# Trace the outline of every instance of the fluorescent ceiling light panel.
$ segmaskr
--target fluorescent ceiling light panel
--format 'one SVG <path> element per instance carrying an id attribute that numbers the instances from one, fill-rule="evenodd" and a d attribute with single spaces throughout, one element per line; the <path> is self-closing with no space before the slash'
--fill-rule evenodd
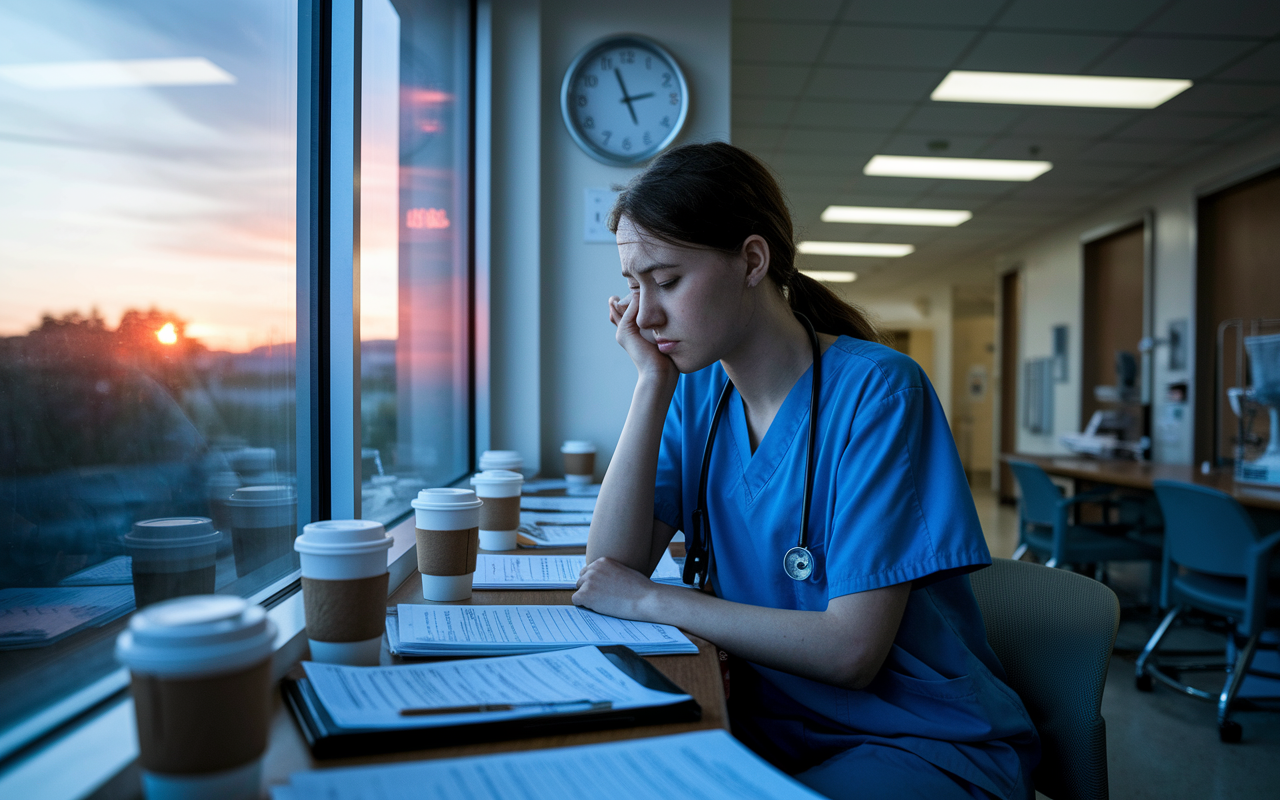
<path id="1" fill-rule="evenodd" d="M 875 155 L 864 168 L 864 174 L 875 176 L 1008 181 L 1030 181 L 1051 169 L 1053 163 L 1045 161 L 901 156 Z"/>
<path id="2" fill-rule="evenodd" d="M 801 274 L 805 275 L 819 281 L 837 283 L 851 283 L 857 279 L 857 274 L 850 271 L 822 271 L 800 270 Z"/>
<path id="3" fill-rule="evenodd" d="M 941 101 L 1083 107 L 1151 109 L 1160 105 L 1192 86 L 1191 80 L 991 72 L 951 71 L 931 94 L 931 99 Z"/>
<path id="4" fill-rule="evenodd" d="M 236 83 L 235 77 L 204 57 L 55 62 L 31 64 L 15 64 L 0 66 L 0 78 L 29 89 L 50 90 L 160 86 L 182 86 L 228 84 Z"/>
<path id="5" fill-rule="evenodd" d="M 850 242 L 801 241 L 798 246 L 798 251 L 803 254 L 820 255 L 875 257 L 902 257 L 914 252 L 914 246 L 909 244 L 866 243 Z"/>
<path id="6" fill-rule="evenodd" d="M 827 207 L 821 215 L 821 221 L 826 222 L 906 225 L 954 227 L 972 218 L 972 212 L 965 210 L 952 210 L 903 208 L 845 206 L 832 205 Z"/>

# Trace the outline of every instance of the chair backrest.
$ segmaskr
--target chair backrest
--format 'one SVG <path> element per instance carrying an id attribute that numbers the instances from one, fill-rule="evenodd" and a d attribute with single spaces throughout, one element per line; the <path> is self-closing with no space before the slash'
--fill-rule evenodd
<path id="1" fill-rule="evenodd" d="M 1249 565 L 1248 550 L 1260 539 L 1257 527 L 1242 506 L 1228 494 L 1209 488 L 1177 481 L 1155 480 L 1154 487 L 1165 522 L 1165 549 L 1171 561 L 1196 571 L 1231 577 L 1247 577 Z"/>
<path id="2" fill-rule="evenodd" d="M 1050 479 L 1043 469 L 1033 463 L 1010 460 L 1008 464 L 1018 482 L 1021 494 L 1020 503 L 1021 514 L 1024 521 L 1046 526 L 1053 526 L 1055 521 L 1057 502 L 1062 499 L 1062 492 Z"/>
<path id="3" fill-rule="evenodd" d="M 982 613 L 990 645 L 1006 671 L 1008 683 L 1022 699 L 1041 738 L 1042 758 L 1032 777 L 1036 790 L 1055 800 L 1105 800 L 1109 797 L 1105 726 L 1099 707 L 1119 620 L 1119 603 L 1114 593 L 1104 585 L 1076 573 L 1005 559 L 993 559 L 993 565 L 970 575 L 971 584 Z"/>

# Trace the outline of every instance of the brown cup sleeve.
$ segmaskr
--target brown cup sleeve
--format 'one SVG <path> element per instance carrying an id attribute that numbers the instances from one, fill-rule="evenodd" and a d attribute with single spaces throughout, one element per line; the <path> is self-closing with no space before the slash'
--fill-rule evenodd
<path id="1" fill-rule="evenodd" d="M 224 675 L 183 680 L 138 674 L 132 675 L 132 693 L 134 698 L 142 765 L 145 770 L 164 774 L 192 775 L 225 770 L 249 763 L 265 752 L 269 733 L 271 679 L 270 658 L 247 669 Z"/>
<path id="2" fill-rule="evenodd" d="M 338 643 L 364 641 L 380 636 L 384 629 L 389 575 L 385 573 L 377 576 L 346 580 L 327 580 L 302 577 L 302 585 L 308 638 L 317 641 Z"/>
<path id="3" fill-rule="evenodd" d="M 457 576 L 473 573 L 476 568 L 479 545 L 479 527 L 467 529 L 446 531 L 431 531 L 415 528 L 417 544 L 417 556 L 419 572 L 426 575 L 443 576 Z"/>
<path id="4" fill-rule="evenodd" d="M 582 475 L 589 475 L 594 473 L 595 459 L 596 453 L 563 453 L 565 474 Z"/>
<path id="5" fill-rule="evenodd" d="M 484 505 L 480 510 L 480 529 L 494 531 L 508 531 L 518 529 L 520 522 L 520 496 L 514 497 L 494 498 L 484 497 Z"/>

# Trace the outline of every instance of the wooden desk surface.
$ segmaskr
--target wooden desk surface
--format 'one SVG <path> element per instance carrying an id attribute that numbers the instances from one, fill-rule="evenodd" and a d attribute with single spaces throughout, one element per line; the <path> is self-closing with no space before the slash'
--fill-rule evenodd
<path id="1" fill-rule="evenodd" d="M 1155 479 L 1176 480 L 1216 489 L 1231 495 L 1244 506 L 1257 509 L 1280 510 L 1280 489 L 1272 489 L 1236 482 L 1228 470 L 1215 470 L 1205 476 L 1197 468 L 1187 465 L 1174 465 L 1124 460 L 1107 460 L 1062 456 L 1047 457 L 1016 454 L 1001 454 L 1002 461 L 1024 461 L 1036 464 L 1049 474 L 1124 487 L 1151 490 Z"/>
<path id="2" fill-rule="evenodd" d="M 292 772 L 305 769 L 399 762 L 556 747 L 681 733 L 700 729 L 729 728 L 716 647 L 698 637 L 688 636 L 699 648 L 699 654 L 646 657 L 648 661 L 697 700 L 702 708 L 701 722 L 633 727 L 566 735 L 492 742 L 347 759 L 316 760 L 312 758 L 294 719 L 276 692 L 276 706 L 270 742 L 264 763 L 264 785 L 268 787 L 285 783 Z M 572 592 L 564 590 L 536 591 L 476 591 L 469 600 L 444 603 L 451 605 L 570 605 Z M 429 603 L 422 598 L 420 579 L 415 571 L 389 598 L 388 605 L 403 603 Z M 522 554 L 581 554 L 584 548 L 520 550 Z M 381 664 L 421 663 L 427 659 L 403 660 L 387 651 L 384 638 Z"/>

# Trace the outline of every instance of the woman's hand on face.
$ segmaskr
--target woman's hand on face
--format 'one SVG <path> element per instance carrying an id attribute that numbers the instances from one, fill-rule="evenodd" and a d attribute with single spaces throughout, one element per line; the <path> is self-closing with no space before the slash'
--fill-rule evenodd
<path id="1" fill-rule="evenodd" d="M 615 338 L 632 359 L 642 376 L 649 375 L 674 381 L 678 376 L 678 370 L 671 358 L 659 351 L 653 340 L 653 334 L 640 328 L 636 323 L 639 304 L 636 300 L 636 295 L 633 293 L 624 298 L 613 296 L 609 298 L 609 308 L 610 320 L 616 327 Z"/>
<path id="2" fill-rule="evenodd" d="M 590 563 L 581 571 L 572 600 L 574 604 L 610 616 L 643 621 L 660 621 L 653 619 L 654 600 L 661 587 L 642 574 L 610 558 L 602 557 Z"/>

